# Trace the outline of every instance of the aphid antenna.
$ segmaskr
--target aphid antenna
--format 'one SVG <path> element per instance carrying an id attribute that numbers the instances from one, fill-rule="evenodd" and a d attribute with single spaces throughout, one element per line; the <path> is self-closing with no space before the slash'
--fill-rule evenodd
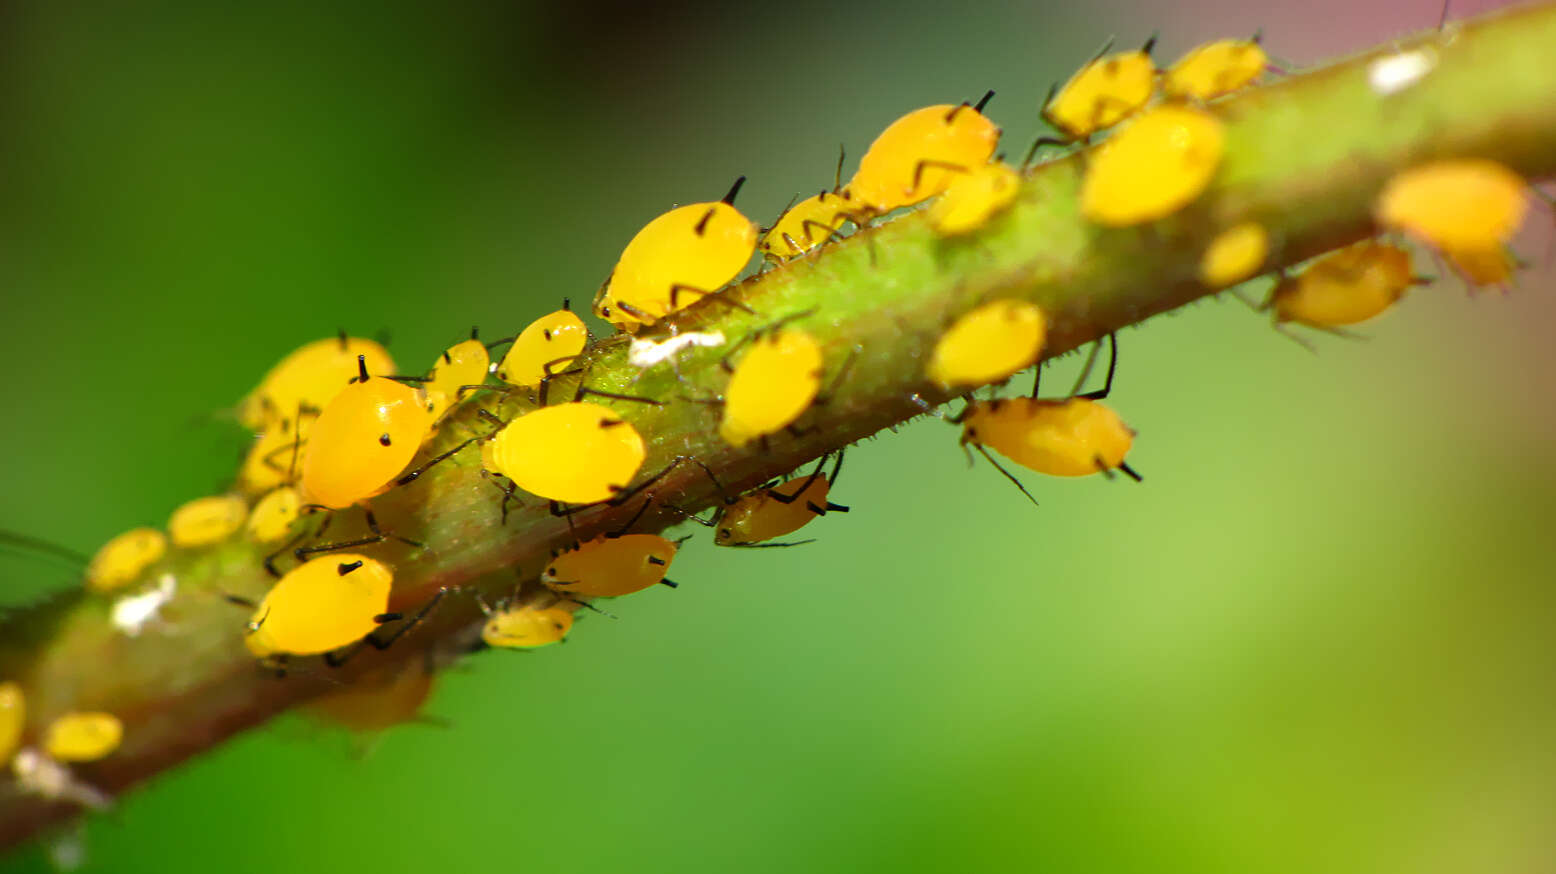
<path id="1" fill-rule="evenodd" d="M 557 602 L 566 601 L 576 604 L 591 611 L 611 619 L 616 620 L 620 618 L 616 615 L 597 607 L 590 602 L 571 597 L 559 597 Z"/>
<path id="2" fill-rule="evenodd" d="M 0 543 L 41 554 L 62 559 L 78 567 L 84 567 L 90 561 L 87 557 L 67 547 L 39 538 L 17 532 L 0 529 Z"/>
<path id="3" fill-rule="evenodd" d="M 845 158 L 845 146 L 840 141 L 839 146 L 839 155 L 835 171 L 834 184 L 831 192 L 835 193 L 841 188 L 841 172 Z"/>
<path id="4" fill-rule="evenodd" d="M 708 521 L 697 515 L 689 512 L 677 506 L 661 502 L 660 506 L 682 517 L 683 520 L 695 522 L 705 527 L 710 528 L 716 527 L 716 522 Z"/>

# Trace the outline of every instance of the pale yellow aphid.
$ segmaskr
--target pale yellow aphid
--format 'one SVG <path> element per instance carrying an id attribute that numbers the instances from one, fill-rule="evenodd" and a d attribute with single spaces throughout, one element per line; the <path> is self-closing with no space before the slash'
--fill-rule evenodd
<path id="1" fill-rule="evenodd" d="M 1085 396 L 1053 401 L 1019 397 L 973 402 L 961 418 L 964 426 L 962 443 L 991 447 L 1015 462 L 1035 471 L 1053 476 L 1072 477 L 1123 469 L 1130 473 L 1125 462 L 1135 434 L 1111 408 Z"/>
<path id="2" fill-rule="evenodd" d="M 251 430 L 267 430 L 282 418 L 292 416 L 300 409 L 317 411 L 321 409 L 358 374 L 358 355 L 365 356 L 367 365 L 374 373 L 395 373 L 395 364 L 384 348 L 374 341 L 341 336 L 308 343 L 291 353 L 269 371 L 258 386 L 240 404 L 238 414 L 241 422 Z"/>
<path id="3" fill-rule="evenodd" d="M 1357 323 L 1373 318 L 1393 306 L 1416 281 L 1413 276 L 1409 253 L 1395 246 L 1368 241 L 1329 254 L 1313 262 L 1297 274 L 1282 279 L 1272 291 L 1268 305 L 1273 311 L 1276 323 L 1295 322 L 1318 328 L 1330 328 Z"/>
<path id="4" fill-rule="evenodd" d="M 1240 89 L 1254 82 L 1264 71 L 1268 63 L 1268 57 L 1256 37 L 1252 39 L 1223 39 L 1201 45 L 1189 51 L 1169 68 L 1162 77 L 1162 92 L 1168 98 L 1207 101 Z"/>
<path id="5" fill-rule="evenodd" d="M 1431 162 L 1404 170 L 1392 177 L 1375 203 L 1375 217 L 1381 226 L 1404 231 L 1445 252 L 1486 252 L 1507 244 L 1518 228 L 1528 209 L 1527 183 L 1516 173 L 1498 162 L 1484 159 L 1456 159 Z"/>
<path id="6" fill-rule="evenodd" d="M 306 435 L 317 414 L 309 412 L 293 418 L 275 420 L 255 438 L 239 470 L 237 481 L 238 490 L 251 495 L 264 493 L 280 485 L 295 482 L 298 476 Z"/>
<path id="7" fill-rule="evenodd" d="M 161 531 L 150 528 L 136 528 L 115 537 L 100 548 L 87 567 L 86 578 L 89 588 L 100 591 L 111 590 L 133 582 L 147 567 L 161 558 L 166 552 L 167 538 Z"/>
<path id="8" fill-rule="evenodd" d="M 422 386 L 429 414 L 435 422 L 455 403 L 461 399 L 460 388 L 467 385 L 479 385 L 484 382 L 490 365 L 489 351 L 472 330 L 472 337 L 451 347 L 440 355 L 429 374 L 428 381 Z"/>
<path id="9" fill-rule="evenodd" d="M 995 215 L 1010 205 L 1019 194 L 1021 177 L 1015 169 L 1001 161 L 981 165 L 954 179 L 930 208 L 930 222 L 937 232 L 944 235 L 955 235 L 967 233 L 982 227 Z"/>
<path id="10" fill-rule="evenodd" d="M 25 726 L 25 698 L 21 686 L 12 680 L 0 684 L 0 765 L 9 760 L 20 744 L 20 740 Z"/>
<path id="11" fill-rule="evenodd" d="M 361 734 L 376 734 L 400 724 L 417 721 L 423 706 L 435 687 L 436 674 L 422 659 L 408 659 L 402 664 L 385 666 L 366 673 L 350 684 L 309 701 L 304 707 L 309 714 Z"/>
<path id="12" fill-rule="evenodd" d="M 536 388 L 548 378 L 568 370 L 576 356 L 586 347 L 589 337 L 587 329 L 582 319 L 570 310 L 570 301 L 564 300 L 562 308 L 533 321 L 517 336 L 499 365 L 495 374 L 501 380 L 515 386 Z"/>
<path id="13" fill-rule="evenodd" d="M 1202 256 L 1199 270 L 1200 280 L 1209 288 L 1220 288 L 1236 284 L 1256 274 L 1269 255 L 1269 236 L 1264 226 L 1256 222 L 1245 222 L 1222 231 L 1210 242 Z"/>
<path id="14" fill-rule="evenodd" d="M 1178 211 L 1199 196 L 1206 188 L 1221 163 L 1225 145 L 1224 124 L 1212 114 L 1187 105 L 1162 105 L 1141 114 L 1100 146 L 1088 165 L 1081 192 L 1081 212 L 1088 220 L 1111 227 L 1129 226 L 1159 219 Z"/>
<path id="15" fill-rule="evenodd" d="M 973 386 L 1000 381 L 1033 364 L 1041 354 L 1046 335 L 1046 321 L 1042 312 L 1036 305 L 1021 300 L 996 300 L 982 305 L 961 316 L 938 340 L 928 367 L 928 377 L 943 387 Z"/>
<path id="16" fill-rule="evenodd" d="M 596 404 L 576 401 L 541 408 L 512 420 L 490 441 L 489 470 L 509 478 L 521 489 L 549 500 L 571 503 L 591 503 L 610 500 L 624 490 L 639 470 L 646 456 L 646 445 L 635 428 L 612 409 Z"/>
<path id="17" fill-rule="evenodd" d="M 250 539 L 262 544 L 277 542 L 286 537 L 300 513 L 303 501 L 296 488 L 289 486 L 283 486 L 266 493 L 253 507 L 247 523 L 247 531 Z"/>
<path id="18" fill-rule="evenodd" d="M 233 495 L 221 495 L 200 498 L 187 502 L 176 509 L 171 516 L 168 524 L 169 536 L 173 544 L 181 548 L 192 548 L 210 545 L 224 540 L 240 529 L 247 518 L 249 508 L 243 498 Z"/>
<path id="19" fill-rule="evenodd" d="M 594 313 L 630 334 L 717 291 L 745 268 L 757 246 L 757 227 L 732 205 L 745 177 L 740 177 L 721 201 L 696 203 L 674 208 L 649 222 L 627 244 L 612 274 L 594 300 Z"/>
<path id="20" fill-rule="evenodd" d="M 802 415 L 819 393 L 823 364 L 822 348 L 809 334 L 794 328 L 781 328 L 757 336 L 734 369 L 725 392 L 723 416 L 719 434 L 731 445 L 737 447 L 786 428 Z"/>
<path id="21" fill-rule="evenodd" d="M 1474 250 L 1450 251 L 1445 253 L 1449 263 L 1471 286 L 1496 286 L 1506 289 L 1512 284 L 1519 262 L 1504 245 L 1486 251 Z"/>
<path id="22" fill-rule="evenodd" d="M 120 720 L 112 714 L 103 712 L 72 712 L 60 716 L 47 727 L 44 734 L 43 749 L 53 759 L 63 762 L 86 762 L 101 759 L 119 747 L 123 733 L 123 726 Z"/>
<path id="23" fill-rule="evenodd" d="M 871 144 L 841 196 L 871 214 L 883 214 L 904 206 L 919 203 L 944 191 L 954 177 L 988 161 L 995 152 L 1002 130 L 981 112 L 994 92 L 990 91 L 975 105 L 934 105 L 909 112 L 889 125 Z"/>
<path id="24" fill-rule="evenodd" d="M 487 611 L 488 617 L 482 631 L 482 640 L 490 646 L 501 648 L 534 648 L 559 642 L 565 638 L 573 625 L 574 617 L 571 611 L 555 606 L 541 608 L 533 605 L 514 607 L 499 605 L 494 609 Z"/>
<path id="25" fill-rule="evenodd" d="M 1154 92 L 1157 71 L 1150 54 L 1154 37 L 1140 49 L 1102 55 L 1085 65 L 1046 103 L 1042 114 L 1047 121 L 1071 139 L 1082 140 L 1117 124 L 1144 106 Z"/>
<path id="26" fill-rule="evenodd" d="M 392 570 L 380 561 L 361 555 L 336 553 L 312 559 L 285 574 L 257 605 L 248 623 L 245 644 L 253 655 L 263 658 L 281 655 L 309 655 L 325 653 L 353 644 L 378 628 L 387 610 L 393 579 Z"/>
<path id="27" fill-rule="evenodd" d="M 775 261 L 781 261 L 799 256 L 826 242 L 845 222 L 854 221 L 857 225 L 867 220 L 857 212 L 857 207 L 850 198 L 833 191 L 821 191 L 819 194 L 803 199 L 785 211 L 760 240 L 759 246 L 765 258 Z"/>

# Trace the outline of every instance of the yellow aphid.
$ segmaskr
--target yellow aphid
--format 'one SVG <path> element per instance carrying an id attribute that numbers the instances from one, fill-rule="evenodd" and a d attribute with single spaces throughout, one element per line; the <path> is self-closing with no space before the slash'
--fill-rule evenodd
<path id="1" fill-rule="evenodd" d="M 1445 254 L 1451 266 L 1472 286 L 1498 286 L 1506 289 L 1512 284 L 1519 262 L 1503 245 L 1490 250 L 1480 251 L 1450 251 Z"/>
<path id="2" fill-rule="evenodd" d="M 961 419 L 964 427 L 961 443 L 993 448 L 1011 460 L 1032 470 L 1049 475 L 1071 477 L 1103 472 L 1118 468 L 1130 473 L 1125 462 L 1135 433 L 1109 408 L 1089 398 L 1076 397 L 1065 400 L 1042 400 L 1034 398 L 1014 398 L 974 402 Z"/>
<path id="3" fill-rule="evenodd" d="M 44 733 L 43 748 L 49 757 L 62 762 L 85 762 L 98 760 L 112 753 L 120 744 L 123 733 L 122 722 L 112 714 L 101 712 L 75 712 L 62 715 L 48 726 Z"/>
<path id="4" fill-rule="evenodd" d="M 275 583 L 255 609 L 248 624 L 245 643 L 251 653 L 259 657 L 320 654 L 348 646 L 378 629 L 387 612 L 393 576 L 388 566 L 369 557 L 354 554 L 336 554 L 314 558 L 293 569 Z"/>
<path id="5" fill-rule="evenodd" d="M 247 525 L 248 536 L 254 541 L 263 544 L 273 543 L 284 539 L 291 530 L 293 524 L 299 516 L 302 505 L 301 495 L 292 486 L 281 486 L 261 497 L 250 513 Z"/>
<path id="6" fill-rule="evenodd" d="M 1224 39 L 1204 44 L 1189 51 L 1166 71 L 1162 80 L 1162 92 L 1169 98 L 1207 101 L 1243 88 L 1258 79 L 1268 65 L 1268 56 L 1256 39 Z"/>
<path id="7" fill-rule="evenodd" d="M 439 418 L 455 403 L 460 399 L 460 387 L 468 385 L 478 385 L 484 382 L 490 365 L 489 353 L 485 345 L 472 332 L 472 337 L 453 346 L 440 355 L 429 374 L 428 381 L 422 386 L 429 414 L 434 421 Z"/>
<path id="8" fill-rule="evenodd" d="M 610 500 L 624 490 L 641 467 L 646 455 L 645 444 L 636 429 L 612 409 L 588 402 L 569 402 L 541 408 L 512 420 L 490 441 L 492 470 L 509 478 L 520 488 L 550 500 L 569 503 L 591 503 Z"/>
<path id="9" fill-rule="evenodd" d="M 347 386 L 358 371 L 358 356 L 364 356 L 368 367 L 375 373 L 394 373 L 396 364 L 381 345 L 370 340 L 342 336 L 315 341 L 296 350 L 276 365 L 240 404 L 238 413 L 240 421 L 251 430 L 266 430 L 280 418 L 294 415 L 299 408 L 316 411 L 322 409 L 339 391 Z"/>
<path id="10" fill-rule="evenodd" d="M 408 659 L 404 663 L 376 669 L 358 678 L 350 684 L 315 698 L 304 705 L 309 714 L 362 734 L 375 734 L 404 723 L 416 721 L 423 706 L 435 687 L 436 675 L 422 659 Z"/>
<path id="11" fill-rule="evenodd" d="M 1412 272 L 1409 253 L 1395 246 L 1368 241 L 1334 252 L 1313 262 L 1297 274 L 1283 278 L 1272 291 L 1268 306 L 1272 308 L 1276 323 L 1295 322 L 1318 328 L 1326 328 L 1362 322 L 1381 314 L 1397 302 L 1416 281 Z"/>
<path id="12" fill-rule="evenodd" d="M 1520 226 L 1528 207 L 1526 183 L 1519 175 L 1498 162 L 1484 159 L 1456 159 L 1431 162 L 1399 172 L 1388 182 L 1375 205 L 1375 215 L 1381 226 L 1405 231 L 1445 252 L 1487 252 L 1506 244 Z"/>
<path id="13" fill-rule="evenodd" d="M 161 531 L 150 528 L 136 528 L 115 537 L 100 548 L 87 567 L 86 578 L 89 587 L 100 592 L 121 587 L 137 579 L 145 569 L 165 555 L 168 540 Z"/>
<path id="14" fill-rule="evenodd" d="M 1269 239 L 1267 230 L 1258 222 L 1245 222 L 1227 229 L 1218 234 L 1207 247 L 1201 258 L 1199 273 L 1202 282 L 1209 288 L 1220 288 L 1236 284 L 1254 275 L 1265 262 L 1269 252 Z"/>
<path id="15" fill-rule="evenodd" d="M 811 475 L 796 477 L 785 482 L 761 488 L 729 501 L 714 522 L 716 545 L 732 547 L 785 546 L 795 544 L 775 544 L 770 542 L 799 530 L 812 520 L 829 512 L 849 512 L 849 507 L 830 502 L 827 497 L 840 469 L 842 455 L 840 451 L 830 477 L 821 476 L 824 457 Z"/>
<path id="16" fill-rule="evenodd" d="M 787 427 L 802 415 L 818 395 L 823 369 L 823 355 L 820 345 L 808 333 L 792 328 L 781 328 L 757 336 L 734 369 L 725 392 L 724 411 L 719 433 L 730 445 L 738 447 Z"/>
<path id="17" fill-rule="evenodd" d="M 219 495 L 200 498 L 187 502 L 176 509 L 171 516 L 168 525 L 169 536 L 173 545 L 182 548 L 194 548 L 213 544 L 224 540 L 240 529 L 248 516 L 248 507 L 243 498 L 233 495 Z"/>
<path id="18" fill-rule="evenodd" d="M 937 232 L 944 235 L 955 235 L 967 233 L 982 227 L 996 214 L 1008 207 L 1019 194 L 1021 177 L 1014 168 L 1002 162 L 994 162 L 979 166 L 953 180 L 930 208 L 930 222 Z"/>
<path id="19" fill-rule="evenodd" d="M 278 486 L 296 481 L 307 433 L 317 413 L 303 413 L 296 417 L 277 419 L 256 437 L 240 468 L 237 480 L 237 488 L 246 494 L 254 495 L 266 492 Z"/>
<path id="20" fill-rule="evenodd" d="M 652 220 L 628 242 L 611 276 L 594 301 L 595 314 L 626 332 L 634 332 L 721 289 L 747 265 L 757 245 L 757 227 L 731 205 L 745 177 L 740 177 L 722 201 L 679 206 Z"/>
<path id="21" fill-rule="evenodd" d="M 1088 165 L 1081 192 L 1081 212 L 1087 219 L 1106 226 L 1123 227 L 1159 219 L 1176 212 L 1202 194 L 1219 166 L 1224 152 L 1224 123 L 1208 112 L 1187 105 L 1163 105 L 1145 112 L 1110 137 L 1097 150 Z"/>
<path id="22" fill-rule="evenodd" d="M 20 744 L 20 740 L 25 726 L 25 698 L 21 686 L 12 680 L 0 684 L 0 766 L 8 761 Z"/>
<path id="23" fill-rule="evenodd" d="M 989 92 L 975 107 L 966 103 L 955 105 L 935 105 L 915 110 L 894 121 L 873 141 L 854 176 L 844 190 L 843 196 L 872 214 L 881 214 L 923 201 L 944 191 L 955 177 L 989 161 L 998 144 L 1001 130 L 980 111 L 994 92 Z"/>
<path id="24" fill-rule="evenodd" d="M 826 242 L 845 222 L 852 221 L 860 225 L 865 219 L 858 212 L 853 200 L 834 191 L 823 191 L 818 194 L 804 199 L 790 207 L 761 238 L 759 247 L 765 257 L 774 261 L 782 261 L 799 256 Z"/>
<path id="25" fill-rule="evenodd" d="M 1150 53 L 1154 38 L 1141 49 L 1102 55 L 1084 66 L 1048 101 L 1043 111 L 1043 118 L 1071 139 L 1083 140 L 1120 122 L 1143 107 L 1154 92 L 1157 71 Z"/>
<path id="26" fill-rule="evenodd" d="M 521 387 L 538 387 L 546 379 L 567 370 L 586 346 L 589 338 L 587 329 L 582 319 L 571 311 L 568 302 L 564 300 L 563 307 L 532 322 L 517 336 L 499 365 L 496 374 L 499 379 L 509 384 Z"/>
<path id="27" fill-rule="evenodd" d="M 1042 351 L 1046 335 L 1046 321 L 1042 312 L 1036 305 L 1021 300 L 997 300 L 977 307 L 960 317 L 938 340 L 928 366 L 928 377 L 943 387 L 973 386 L 1000 381 L 1035 363 Z"/>
<path id="28" fill-rule="evenodd" d="M 559 642 L 564 639 L 575 621 L 572 612 L 558 606 L 544 607 L 529 605 L 514 607 L 500 605 L 488 613 L 488 618 L 482 630 L 482 640 L 490 646 L 501 648 L 534 648 Z"/>
<path id="29" fill-rule="evenodd" d="M 309 501 L 337 510 L 365 500 L 388 488 L 409 464 L 430 433 L 433 421 L 417 390 L 383 376 L 369 376 L 365 363 L 359 361 L 359 378 L 332 399 L 310 429 L 302 466 L 302 492 Z"/>
<path id="30" fill-rule="evenodd" d="M 631 594 L 658 584 L 676 586 L 664 577 L 677 551 L 675 543 L 657 535 L 645 534 L 601 535 L 559 555 L 548 565 L 541 577 L 541 583 L 558 592 L 589 597 L 616 597 Z"/>

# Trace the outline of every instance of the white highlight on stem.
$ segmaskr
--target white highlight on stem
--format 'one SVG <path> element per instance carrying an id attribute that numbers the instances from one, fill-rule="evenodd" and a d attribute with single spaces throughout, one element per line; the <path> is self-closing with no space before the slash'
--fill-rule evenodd
<path id="1" fill-rule="evenodd" d="M 156 587 L 139 594 L 121 597 L 113 605 L 111 615 L 111 623 L 128 637 L 137 637 L 146 624 L 156 618 L 161 608 L 173 598 L 177 587 L 176 580 L 172 574 L 163 574 Z"/>
<path id="2" fill-rule="evenodd" d="M 1380 58 L 1372 62 L 1368 68 L 1368 80 L 1373 91 L 1381 96 L 1388 96 L 1404 90 L 1416 84 L 1437 65 L 1437 53 L 1429 48 L 1424 47 Z"/>
<path id="3" fill-rule="evenodd" d="M 640 369 L 645 369 L 669 359 L 685 348 L 694 346 L 705 347 L 714 347 L 724 344 L 726 339 L 721 331 L 711 332 L 691 332 L 679 334 L 661 342 L 649 340 L 632 339 L 628 354 L 628 363 Z"/>
<path id="4" fill-rule="evenodd" d="M 111 806 L 112 798 L 98 789 L 76 779 L 68 767 L 33 747 L 27 747 L 17 752 L 11 763 L 13 773 L 19 786 L 25 790 L 51 801 L 70 801 L 85 807 L 101 810 Z"/>

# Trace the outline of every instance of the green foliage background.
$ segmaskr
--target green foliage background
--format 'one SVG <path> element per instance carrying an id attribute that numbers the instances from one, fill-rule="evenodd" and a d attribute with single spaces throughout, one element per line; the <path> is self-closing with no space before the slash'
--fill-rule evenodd
<path id="1" fill-rule="evenodd" d="M 1452 281 L 1418 292 L 1359 344 L 1323 338 L 1315 358 L 1233 302 L 1207 303 L 1125 335 L 1117 407 L 1141 432 L 1134 457 L 1146 484 L 1029 480 L 1044 505 L 1035 511 L 987 467 L 967 471 L 949 428 L 929 421 L 852 451 L 836 498 L 855 510 L 815 525 L 822 542 L 796 550 L 716 551 L 702 536 L 676 562 L 682 586 L 616 603 L 620 620 L 586 619 L 565 648 L 484 656 L 446 678 L 428 709 L 451 728 L 403 727 L 358 760 L 339 736 L 289 717 L 158 780 L 87 830 L 88 870 L 678 870 L 1153 870 L 1233 871 L 1534 870 L 1552 857 L 1556 656 L 1547 641 L 1554 596 L 1544 538 L 1553 506 L 1552 274 L 1539 268 L 1516 295 L 1469 300 Z M 0 22 L 0 373 L 8 374 L 1 525 L 88 550 L 130 525 L 159 524 L 178 502 L 222 487 L 242 440 L 221 414 L 285 350 L 336 330 L 387 331 L 404 370 L 418 369 L 475 323 L 497 337 L 568 296 L 587 299 L 635 228 L 672 202 L 716 197 L 739 172 L 751 175 L 741 207 L 768 219 L 795 193 L 828 185 L 839 140 L 857 157 L 880 126 L 913 106 L 1000 91 L 991 108 L 1017 152 L 1034 132 L 1039 97 L 1114 31 L 1128 44 L 1160 27 L 1164 59 L 1201 40 L 1264 28 L 1271 51 L 1303 63 L 1436 23 L 1435 4 L 1101 5 L 788 4 L 753 10 L 688 1 L 665 7 L 385 4 L 354 10 L 282 2 L 238 10 L 181 2 L 81 9 L 40 2 L 11 4 Z M 0 602 L 17 603 L 74 582 L 68 570 L 12 556 L 0 563 Z M 1545 264 L 1548 216 L 1537 213 L 1523 253 Z M 44 867 L 36 847 L 0 863 L 4 871 Z"/>

